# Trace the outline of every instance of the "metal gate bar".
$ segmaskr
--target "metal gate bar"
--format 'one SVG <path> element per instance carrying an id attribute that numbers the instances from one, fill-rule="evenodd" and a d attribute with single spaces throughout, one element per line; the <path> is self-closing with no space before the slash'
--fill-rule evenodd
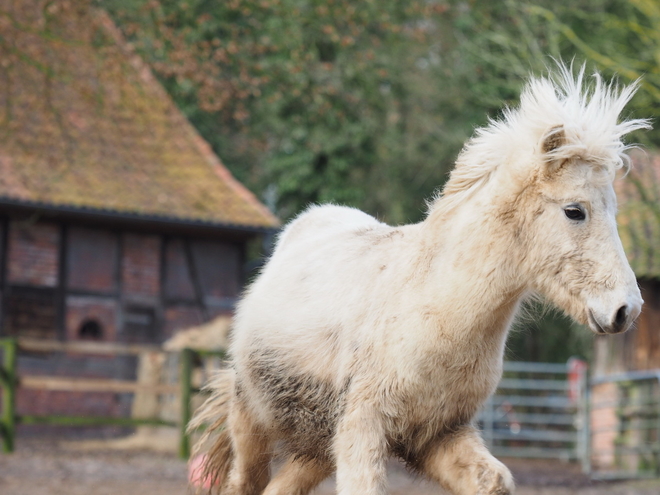
<path id="1" fill-rule="evenodd" d="M 569 377 L 571 367 L 567 364 L 518 362 L 504 362 L 503 377 L 494 396 L 488 400 L 478 418 L 486 444 L 496 456 L 538 458 L 557 458 L 567 460 L 578 460 L 584 457 L 586 449 L 586 437 L 581 427 L 586 422 L 586 372 L 580 379 L 578 395 L 572 398 Z"/>

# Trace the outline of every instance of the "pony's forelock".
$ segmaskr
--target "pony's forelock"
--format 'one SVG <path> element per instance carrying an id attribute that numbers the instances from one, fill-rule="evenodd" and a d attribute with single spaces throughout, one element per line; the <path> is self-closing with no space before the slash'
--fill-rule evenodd
<path id="1" fill-rule="evenodd" d="M 585 64 L 575 73 L 572 65 L 557 63 L 557 68 L 544 77 L 531 77 L 522 92 L 519 106 L 515 108 L 504 108 L 501 119 L 490 119 L 487 126 L 477 129 L 474 137 L 468 141 L 459 155 L 456 165 L 443 191 L 435 196 L 429 203 L 431 210 L 442 201 L 443 209 L 450 209 L 487 183 L 499 166 L 507 164 L 514 154 L 524 158 L 532 168 L 543 161 L 552 160 L 560 161 L 578 158 L 613 170 L 629 167 L 630 161 L 624 151 L 635 146 L 623 144 L 622 138 L 632 131 L 651 127 L 648 119 L 619 119 L 622 112 L 639 87 L 640 81 L 621 87 L 616 80 L 605 82 L 600 74 L 595 73 L 590 77 L 585 77 Z M 565 140 L 562 145 L 546 153 L 541 151 L 541 141 L 560 128 Z"/>

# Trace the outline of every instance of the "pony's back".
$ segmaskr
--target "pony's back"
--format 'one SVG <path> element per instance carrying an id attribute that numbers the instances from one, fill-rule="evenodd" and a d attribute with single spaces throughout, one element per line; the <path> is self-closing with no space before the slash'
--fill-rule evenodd
<path id="1" fill-rule="evenodd" d="M 280 237 L 273 254 L 259 277 L 247 292 L 237 308 L 231 350 L 237 368 L 241 369 L 255 352 L 270 351 L 288 355 L 290 360 L 303 369 L 315 372 L 342 374 L 337 368 L 345 339 L 356 337 L 356 324 L 370 309 L 363 304 L 369 299 L 382 300 L 387 296 L 373 294 L 384 289 L 386 285 L 372 284 L 377 277 L 384 281 L 395 276 L 395 251 L 391 250 L 392 244 L 401 241 L 403 235 L 395 228 L 386 225 L 357 209 L 329 205 L 321 207 L 312 207 L 289 224 Z M 392 274 L 383 273 L 389 264 Z M 331 339 L 335 345 L 328 346 Z"/>

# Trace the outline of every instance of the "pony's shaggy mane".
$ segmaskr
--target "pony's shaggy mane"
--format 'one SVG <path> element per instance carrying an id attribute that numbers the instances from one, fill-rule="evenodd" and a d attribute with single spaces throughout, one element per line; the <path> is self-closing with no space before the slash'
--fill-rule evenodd
<path id="1" fill-rule="evenodd" d="M 629 166 L 629 158 L 624 152 L 631 147 L 622 142 L 623 136 L 638 129 L 651 127 L 648 119 L 634 119 L 618 121 L 624 107 L 639 88 L 639 80 L 621 88 L 615 81 L 605 83 L 600 74 L 594 72 L 592 81 L 585 80 L 585 65 L 574 75 L 573 67 L 558 63 L 556 70 L 547 77 L 531 78 L 522 91 L 519 108 L 505 108 L 501 120 L 490 119 L 488 126 L 476 130 L 475 136 L 468 141 L 457 158 L 456 166 L 442 192 L 430 202 L 430 210 L 440 207 L 444 210 L 450 210 L 488 182 L 500 165 L 523 159 L 532 167 L 548 161 L 561 161 L 577 158 L 611 169 L 612 174 L 617 169 Z M 548 152 L 544 152 L 542 143 L 556 134 L 560 134 L 561 145 Z"/>

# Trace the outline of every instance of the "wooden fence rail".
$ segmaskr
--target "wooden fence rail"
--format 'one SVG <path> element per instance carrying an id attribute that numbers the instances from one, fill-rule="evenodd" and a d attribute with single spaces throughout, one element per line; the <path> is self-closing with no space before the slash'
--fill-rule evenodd
<path id="1" fill-rule="evenodd" d="M 42 340 L 30 338 L 15 339 L 20 349 L 20 350 L 32 352 L 58 352 L 75 353 L 95 355 L 138 355 L 147 352 L 164 352 L 161 347 L 153 345 L 116 343 L 112 342 L 76 341 L 61 342 L 63 341 Z"/>
<path id="2" fill-rule="evenodd" d="M 151 384 L 125 380 L 51 376 L 17 375 L 17 356 L 19 352 L 60 352 L 72 354 L 97 355 L 141 355 L 145 353 L 164 352 L 161 347 L 115 343 L 39 341 L 32 339 L 0 339 L 0 389 L 2 389 L 2 409 L 0 417 L 0 437 L 4 452 L 10 452 L 14 450 L 16 424 L 37 424 L 79 426 L 175 426 L 179 428 L 179 455 L 186 459 L 190 453 L 190 440 L 186 428 L 192 413 L 191 401 L 194 394 L 200 392 L 192 383 L 193 371 L 196 359 L 213 356 L 224 359 L 225 355 L 224 351 L 205 351 L 186 349 L 179 351 L 180 370 L 178 384 Z M 53 391 L 88 392 L 133 393 L 171 394 L 179 396 L 181 413 L 178 421 L 168 421 L 158 418 L 137 418 L 85 416 L 37 415 L 28 415 L 16 416 L 16 394 L 17 388 Z"/>
<path id="3" fill-rule="evenodd" d="M 96 392 L 131 393 L 142 392 L 151 392 L 155 394 L 177 394 L 180 390 L 179 386 L 169 385 L 149 385 L 127 380 L 101 379 L 96 379 L 50 376 L 38 376 L 28 375 L 20 378 L 19 384 L 22 389 L 33 389 L 53 391 Z"/>

